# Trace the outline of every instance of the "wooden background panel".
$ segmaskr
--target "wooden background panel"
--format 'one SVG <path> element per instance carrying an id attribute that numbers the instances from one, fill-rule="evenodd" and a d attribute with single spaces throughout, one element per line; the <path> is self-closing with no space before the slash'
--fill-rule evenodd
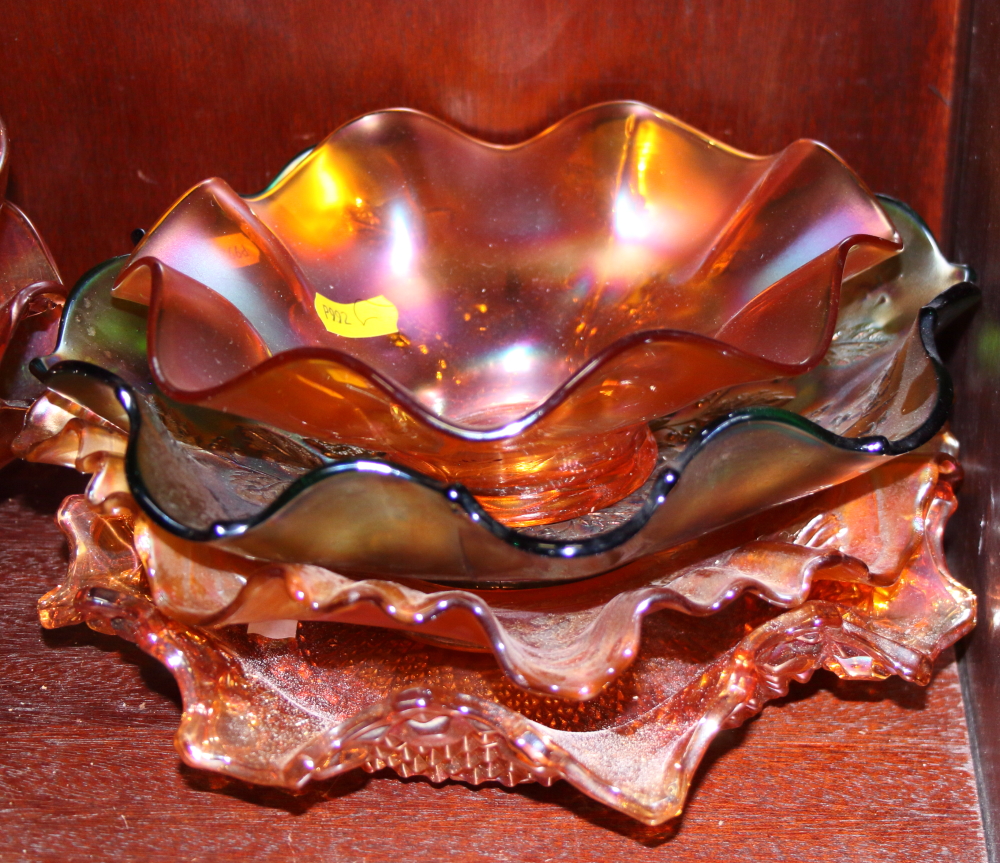
<path id="1" fill-rule="evenodd" d="M 400 105 L 423 109 L 493 141 L 518 141 L 577 109 L 605 99 L 643 99 L 740 148 L 762 153 L 777 150 L 803 135 L 822 139 L 845 157 L 874 189 L 906 199 L 938 229 L 945 204 L 960 0 L 892 0 L 804 2 L 797 0 L 616 0 L 421 0 L 412 2 L 304 0 L 164 0 L 138 3 L 131 0 L 0 0 L 0 112 L 9 126 L 13 150 L 11 197 L 35 219 L 71 282 L 92 265 L 129 249 L 128 235 L 135 226 L 148 227 L 187 187 L 216 174 L 245 194 L 261 188 L 289 158 L 360 112 Z"/>
<path id="2" fill-rule="evenodd" d="M 984 298 L 951 365 L 957 384 L 954 427 L 963 445 L 963 463 L 966 473 L 958 511 L 948 534 L 951 540 L 950 557 L 955 569 L 974 585 L 979 597 L 979 622 L 963 661 L 982 781 L 984 815 L 995 859 L 1000 858 L 1000 446 L 996 437 L 1000 412 L 1000 148 L 1000 7 L 995 3 L 974 3 L 964 126 L 962 130 L 957 191 L 955 200 L 954 259 L 970 263 L 977 271 Z"/>
<path id="3" fill-rule="evenodd" d="M 164 668 L 124 642 L 80 627 L 40 631 L 34 612 L 35 600 L 65 573 L 65 549 L 52 515 L 62 494 L 80 486 L 79 477 L 48 467 L 16 465 L 0 473 L 0 583 L 4 584 L 5 621 L 0 638 L 0 860 L 120 861 L 398 861 L 611 861 L 709 863 L 728 861 L 836 861 L 840 863 L 985 863 L 986 859 L 958 675 L 950 650 L 928 690 L 893 679 L 880 683 L 846 683 L 821 673 L 741 729 L 723 733 L 708 754 L 682 818 L 647 828 L 586 798 L 565 783 L 509 789 L 400 779 L 387 771 L 373 776 L 358 772 L 310 787 L 300 797 L 182 767 L 171 743 L 180 715 L 178 691 Z"/>

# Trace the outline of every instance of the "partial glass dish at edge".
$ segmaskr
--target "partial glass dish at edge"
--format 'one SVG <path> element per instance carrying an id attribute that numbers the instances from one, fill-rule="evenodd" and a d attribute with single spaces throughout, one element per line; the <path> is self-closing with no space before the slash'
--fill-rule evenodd
<path id="1" fill-rule="evenodd" d="M 55 346 L 61 311 L 66 291 L 53 258 L 34 226 L 22 211 L 4 197 L 9 167 L 9 140 L 4 124 L 0 119 L 0 467 L 12 458 L 11 444 L 32 401 L 40 395 L 43 388 L 27 371 L 27 361 L 41 353 L 51 351 Z"/>

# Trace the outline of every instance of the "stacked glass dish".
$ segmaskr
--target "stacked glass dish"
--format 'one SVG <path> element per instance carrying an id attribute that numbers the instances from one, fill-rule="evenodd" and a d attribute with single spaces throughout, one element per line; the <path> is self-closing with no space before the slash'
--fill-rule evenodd
<path id="1" fill-rule="evenodd" d="M 127 256 L 95 267 L 68 296 L 57 345 L 30 367 L 44 387 L 14 445 L 25 459 L 67 465 L 93 476 L 86 494 L 67 498 L 59 516 L 73 551 L 67 581 L 39 602 L 46 627 L 79 622 L 122 635 L 166 663 L 181 684 L 185 707 L 177 744 L 187 762 L 255 782 L 291 787 L 357 767 L 475 782 L 569 781 L 597 799 L 651 824 L 676 816 L 707 743 L 822 667 L 849 678 L 929 680 L 934 657 L 974 625 L 975 598 L 948 575 L 940 547 L 960 471 L 946 422 L 952 387 L 935 349 L 935 330 L 976 301 L 966 268 L 945 261 L 926 226 L 902 203 L 873 195 L 834 153 L 803 140 L 770 157 L 745 155 L 639 103 L 613 103 L 583 110 L 520 146 L 488 146 L 418 112 L 384 111 L 358 118 L 291 162 L 261 194 L 243 199 L 217 178 L 198 185 L 173 206 Z"/>

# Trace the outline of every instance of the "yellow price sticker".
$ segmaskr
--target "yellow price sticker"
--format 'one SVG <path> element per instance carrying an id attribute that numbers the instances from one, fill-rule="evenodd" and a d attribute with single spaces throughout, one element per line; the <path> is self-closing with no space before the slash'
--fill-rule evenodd
<path id="1" fill-rule="evenodd" d="M 382 295 L 369 299 L 344 304 L 330 300 L 317 292 L 314 301 L 316 311 L 322 323 L 329 332 L 348 338 L 364 338 L 395 334 L 398 330 L 398 310 L 390 300 Z"/>

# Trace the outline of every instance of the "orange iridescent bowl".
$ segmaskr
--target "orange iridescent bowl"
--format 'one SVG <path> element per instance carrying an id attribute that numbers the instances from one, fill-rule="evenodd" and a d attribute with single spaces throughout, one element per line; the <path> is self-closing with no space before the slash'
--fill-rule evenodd
<path id="1" fill-rule="evenodd" d="M 489 514 L 510 528 L 559 522 L 611 505 L 641 487 L 656 466 L 657 446 L 648 424 L 724 388 L 802 375 L 823 360 L 835 332 L 842 282 L 897 253 L 902 243 L 883 207 L 839 158 L 817 142 L 798 141 L 772 157 L 748 156 L 639 103 L 609 103 L 580 111 L 520 146 L 487 145 L 419 112 L 381 111 L 350 122 L 288 166 L 262 194 L 242 199 L 222 179 L 207 180 L 177 202 L 140 243 L 115 281 L 114 297 L 149 305 L 149 365 L 158 390 L 174 400 L 261 421 L 295 434 L 381 453 L 386 459 L 442 482 L 463 484 Z"/>

